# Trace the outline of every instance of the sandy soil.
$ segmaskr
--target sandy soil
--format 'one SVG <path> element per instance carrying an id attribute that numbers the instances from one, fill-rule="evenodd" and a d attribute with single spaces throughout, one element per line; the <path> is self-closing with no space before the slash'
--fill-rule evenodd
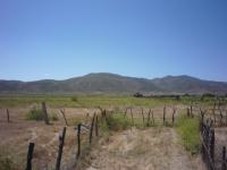
<path id="1" fill-rule="evenodd" d="M 145 130 L 141 130 L 133 129 L 122 132 L 112 136 L 106 140 L 101 140 L 99 143 L 98 149 L 94 149 L 91 153 L 89 158 L 87 158 L 82 164 L 87 166 L 80 169 L 95 170 L 160 170 L 195 170 L 193 169 L 203 170 L 204 168 L 203 164 L 200 159 L 191 156 L 187 153 L 179 142 L 179 138 L 176 133 L 174 129 L 168 128 L 152 128 Z"/>

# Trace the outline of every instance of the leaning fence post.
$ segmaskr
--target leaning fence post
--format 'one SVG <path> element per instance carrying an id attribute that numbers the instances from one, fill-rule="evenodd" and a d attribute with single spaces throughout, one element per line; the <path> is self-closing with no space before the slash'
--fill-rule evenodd
<path id="1" fill-rule="evenodd" d="M 223 126 L 223 116 L 221 108 L 220 111 L 220 126 Z"/>
<path id="2" fill-rule="evenodd" d="M 204 111 L 200 108 L 201 119 L 202 121 L 203 122 L 205 114 L 206 111 Z"/>
<path id="3" fill-rule="evenodd" d="M 151 112 L 152 120 L 152 124 L 155 125 L 155 122 L 153 110 Z"/>
<path id="4" fill-rule="evenodd" d="M 190 111 L 188 107 L 187 110 L 187 117 L 190 117 Z"/>
<path id="5" fill-rule="evenodd" d="M 134 120 L 132 108 L 130 108 L 130 112 L 132 121 L 133 127 L 134 125 Z"/>
<path id="6" fill-rule="evenodd" d="M 194 117 L 193 112 L 193 107 L 194 106 L 190 105 L 190 111 L 191 117 Z"/>
<path id="7" fill-rule="evenodd" d="M 93 143 L 92 142 L 93 131 L 94 125 L 96 114 L 95 112 L 94 114 L 91 125 L 89 137 L 89 144 Z"/>
<path id="8" fill-rule="evenodd" d="M 212 161 L 214 161 L 214 154 L 215 140 L 215 134 L 214 129 L 211 129 L 210 134 L 211 132 L 211 136 L 210 147 L 210 153 Z"/>
<path id="9" fill-rule="evenodd" d="M 64 127 L 63 130 L 62 135 L 59 136 L 59 141 L 60 141 L 59 145 L 59 149 L 58 154 L 56 165 L 56 170 L 60 170 L 61 159 L 62 157 L 63 150 L 65 137 L 66 131 L 66 127 Z"/>
<path id="10" fill-rule="evenodd" d="M 49 120 L 47 111 L 46 104 L 45 102 L 42 102 L 42 109 L 44 117 L 44 120 L 47 125 L 49 125 Z"/>
<path id="11" fill-rule="evenodd" d="M 32 170 L 32 161 L 34 148 L 35 144 L 33 143 L 29 143 L 29 146 L 27 156 L 27 163 L 26 170 Z"/>
<path id="12" fill-rule="evenodd" d="M 10 115 L 8 107 L 6 110 L 7 118 L 7 122 L 10 123 Z"/>
<path id="13" fill-rule="evenodd" d="M 205 147 L 207 147 L 207 135 L 206 124 L 203 123 L 205 122 L 201 120 L 200 123 L 200 133 L 202 138 L 202 142 L 201 145 L 202 143 L 201 151 L 202 155 L 202 159 L 205 161 L 206 153 L 207 155 Z"/>
<path id="14" fill-rule="evenodd" d="M 127 107 L 124 114 L 124 118 L 126 118 L 127 113 L 128 109 Z"/>
<path id="15" fill-rule="evenodd" d="M 148 114 L 147 123 L 148 128 L 150 125 L 150 118 L 151 110 L 149 110 Z"/>
<path id="16" fill-rule="evenodd" d="M 78 145 L 78 149 L 76 158 L 78 159 L 80 155 L 81 147 L 80 135 L 81 133 L 81 122 L 79 125 L 78 123 L 77 132 Z"/>
<path id="17" fill-rule="evenodd" d="M 66 126 L 68 126 L 68 124 L 65 114 L 65 110 L 62 110 L 61 108 L 60 112 L 62 113 Z"/>
<path id="18" fill-rule="evenodd" d="M 100 136 L 99 135 L 98 125 L 99 121 L 98 116 L 96 116 L 95 127 L 96 137 Z"/>
<path id="19" fill-rule="evenodd" d="M 142 112 L 143 123 L 143 127 L 144 125 L 144 116 L 143 107 L 142 110 L 141 114 Z"/>
<path id="20" fill-rule="evenodd" d="M 172 119 L 172 125 L 174 125 L 175 119 L 176 108 L 173 108 Z"/>
<path id="21" fill-rule="evenodd" d="M 163 111 L 163 125 L 165 125 L 166 121 L 166 106 L 164 106 Z"/>
<path id="22" fill-rule="evenodd" d="M 227 166 L 226 168 L 226 147 L 224 146 L 222 150 L 222 170 L 226 170 Z"/>

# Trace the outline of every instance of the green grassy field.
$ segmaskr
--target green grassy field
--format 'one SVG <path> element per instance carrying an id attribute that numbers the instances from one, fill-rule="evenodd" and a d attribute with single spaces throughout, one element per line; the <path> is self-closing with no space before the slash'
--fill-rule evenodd
<path id="1" fill-rule="evenodd" d="M 39 103 L 45 101 L 49 106 L 54 107 L 88 107 L 86 108 L 92 107 L 96 107 L 101 106 L 105 107 L 112 106 L 142 106 L 151 107 L 158 106 L 166 104 L 166 105 L 179 104 L 190 104 L 191 102 L 210 103 L 214 101 L 212 100 L 202 101 L 201 102 L 199 97 L 181 97 L 179 101 L 173 98 L 164 97 L 162 98 L 158 97 L 154 98 L 136 98 L 132 96 L 126 96 L 104 95 L 85 95 L 71 96 L 67 96 L 61 95 L 63 96 L 51 95 L 7 95 L 3 96 L 0 96 L 0 107 L 7 107 L 28 106 L 35 103 Z"/>
<path id="2" fill-rule="evenodd" d="M 201 142 L 200 144 L 199 126 L 199 119 L 197 118 L 191 118 L 185 116 L 185 115 L 180 117 L 179 117 L 177 121 L 176 128 L 177 131 L 181 138 L 181 141 L 184 146 L 190 153 L 195 154 L 199 152 L 200 150 Z"/>
<path id="3" fill-rule="evenodd" d="M 44 101 L 49 105 L 53 107 L 84 107 L 111 106 L 149 106 L 149 107 L 166 104 L 172 104 L 177 102 L 169 99 L 167 99 L 137 98 L 129 96 L 102 96 L 98 95 L 92 96 L 47 96 L 49 95 L 43 96 L 35 95 L 33 96 L 1 96 L 0 99 L 0 107 L 11 107 L 22 106 L 26 106 Z"/>

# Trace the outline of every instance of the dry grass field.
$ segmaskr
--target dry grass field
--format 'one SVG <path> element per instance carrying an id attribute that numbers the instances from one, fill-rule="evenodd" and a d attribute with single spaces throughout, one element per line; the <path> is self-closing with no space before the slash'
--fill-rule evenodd
<path id="1" fill-rule="evenodd" d="M 163 169 L 178 170 L 205 169 L 199 154 L 193 155 L 185 148 L 180 135 L 175 127 L 175 123 L 181 115 L 186 115 L 186 110 L 187 106 L 186 103 L 167 100 L 161 101 L 157 101 L 146 99 L 120 99 L 103 98 L 103 104 L 100 97 L 96 98 L 94 97 L 86 99 L 83 97 L 80 102 L 74 105 L 69 99 L 60 101 L 52 100 L 47 101 L 47 109 L 49 116 L 54 115 L 57 120 L 51 120 L 50 125 L 46 125 L 43 121 L 29 120 L 27 116 L 34 107 L 40 107 L 41 98 L 33 103 L 26 99 L 27 104 L 17 98 L 18 101 L 13 101 L 11 106 L 9 100 L 1 100 L 0 119 L 0 155 L 2 167 L 0 169 L 25 169 L 26 165 L 28 145 L 31 141 L 35 143 L 35 147 L 32 162 L 33 169 L 41 170 L 46 169 L 55 169 L 59 145 L 59 136 L 66 124 L 60 111 L 63 108 L 68 123 L 65 140 L 61 165 L 61 169 L 85 169 L 89 170 L 94 169 L 144 169 L 159 170 Z M 80 123 L 90 128 L 92 118 L 94 114 L 100 115 L 100 110 L 98 106 L 107 110 L 108 113 L 114 115 L 119 112 L 122 117 L 116 117 L 116 120 L 121 122 L 124 115 L 127 123 L 127 128 L 115 128 L 115 130 L 102 133 L 103 127 L 100 127 L 100 135 L 91 146 L 88 141 L 89 133 L 89 128 L 82 128 L 81 135 L 82 147 L 85 151 L 79 160 L 76 159 L 77 149 L 77 125 Z M 154 123 L 147 127 L 148 114 L 151 109 L 153 115 Z M 9 110 L 10 122 L 7 122 L 6 108 Z M 165 106 L 165 116 L 166 122 L 163 126 L 163 110 Z M 174 124 L 172 118 L 174 109 L 176 109 Z M 62 105 L 62 103 L 69 101 L 69 105 Z M 132 107 L 133 119 L 132 121 L 131 109 Z M 119 100 L 123 101 L 121 106 Z M 222 131 L 221 134 L 226 133 L 226 131 Z M 225 134 L 220 137 L 222 138 L 227 135 Z M 128 112 L 125 114 L 126 108 Z M 111 125 L 116 126 L 116 124 Z"/>

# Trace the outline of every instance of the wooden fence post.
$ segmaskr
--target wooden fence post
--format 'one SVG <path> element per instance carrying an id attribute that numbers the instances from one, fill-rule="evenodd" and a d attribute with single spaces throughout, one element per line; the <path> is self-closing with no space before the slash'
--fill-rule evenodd
<path id="1" fill-rule="evenodd" d="M 223 116 L 221 108 L 220 111 L 220 126 L 223 126 Z"/>
<path id="2" fill-rule="evenodd" d="M 152 120 L 152 124 L 155 125 L 155 122 L 153 110 L 151 112 Z"/>
<path id="3" fill-rule="evenodd" d="M 144 114 L 143 109 L 142 107 L 142 113 L 141 111 L 143 120 L 143 127 L 144 125 L 144 120 L 145 122 L 144 118 Z"/>
<path id="4" fill-rule="evenodd" d="M 62 110 L 61 108 L 60 112 L 61 112 L 65 122 L 66 126 L 68 126 L 68 124 L 65 114 L 65 110 Z"/>
<path id="5" fill-rule="evenodd" d="M 206 145 L 206 135 L 205 131 L 206 133 L 205 129 L 205 125 L 203 121 L 200 121 L 201 125 L 200 123 L 200 132 L 202 139 L 202 143 L 201 141 L 202 146 L 201 149 L 202 157 L 203 161 L 205 161 L 206 153 L 205 146 L 203 145 Z"/>
<path id="6" fill-rule="evenodd" d="M 7 118 L 7 122 L 10 123 L 10 115 L 8 107 L 6 110 Z"/>
<path id="7" fill-rule="evenodd" d="M 92 119 L 92 121 L 89 135 L 89 144 L 93 143 L 92 142 L 93 132 L 94 125 L 96 114 L 95 112 Z"/>
<path id="8" fill-rule="evenodd" d="M 205 111 L 203 111 L 200 107 L 200 111 L 202 123 L 204 121 Z"/>
<path id="9" fill-rule="evenodd" d="M 190 110 L 191 109 L 187 108 L 187 117 L 190 117 Z"/>
<path id="10" fill-rule="evenodd" d="M 106 122 L 108 121 L 108 117 L 106 109 L 104 109 L 102 113 L 103 117 Z"/>
<path id="11" fill-rule="evenodd" d="M 210 138 L 211 136 L 210 147 L 210 153 L 212 161 L 214 161 L 214 156 L 215 142 L 215 134 L 214 129 L 211 129 L 210 132 L 211 134 Z"/>
<path id="12" fill-rule="evenodd" d="M 99 131 L 98 127 L 99 121 L 98 116 L 96 116 L 95 127 L 96 137 L 100 136 L 99 135 Z"/>
<path id="13" fill-rule="evenodd" d="M 130 112 L 133 125 L 134 127 L 134 120 L 132 108 L 130 108 Z"/>
<path id="14" fill-rule="evenodd" d="M 29 146 L 27 156 L 27 161 L 26 170 L 32 170 L 32 161 L 34 148 L 35 144 L 33 143 L 29 143 Z"/>
<path id="15" fill-rule="evenodd" d="M 222 170 L 226 170 L 227 169 L 226 162 L 226 147 L 224 146 L 222 150 Z"/>
<path id="16" fill-rule="evenodd" d="M 227 147 L 223 146 L 222 151 L 222 167 L 221 165 L 222 170 L 226 170 L 226 148 Z"/>
<path id="17" fill-rule="evenodd" d="M 49 125 L 50 123 L 49 124 L 49 119 L 47 111 L 46 104 L 45 102 L 42 102 L 42 109 L 44 117 L 45 124 Z"/>
<path id="18" fill-rule="evenodd" d="M 190 105 L 190 113 L 191 117 L 194 117 L 193 112 L 193 107 L 194 106 Z"/>
<path id="19" fill-rule="evenodd" d="M 201 127 L 202 132 L 201 130 L 202 140 L 202 144 L 201 142 L 202 146 L 201 149 L 202 157 L 203 161 L 205 161 L 206 153 L 205 146 L 203 145 L 206 145 L 206 137 L 203 135 L 206 135 L 202 133 L 204 133 L 204 126 L 202 122 Z"/>
<path id="20" fill-rule="evenodd" d="M 166 123 L 166 106 L 164 106 L 163 111 L 163 125 L 167 124 Z"/>
<path id="21" fill-rule="evenodd" d="M 127 107 L 124 114 L 124 118 L 126 118 L 127 113 L 128 109 Z"/>
<path id="22" fill-rule="evenodd" d="M 174 125 L 175 120 L 176 108 L 173 108 L 172 119 L 172 125 Z"/>
<path id="23" fill-rule="evenodd" d="M 81 143 L 80 139 L 81 129 L 81 124 L 82 123 L 78 124 L 77 131 L 77 135 L 78 145 L 78 149 L 76 158 L 78 159 L 80 155 L 81 149 Z"/>
<path id="24" fill-rule="evenodd" d="M 61 161 L 63 150 L 65 137 L 66 131 L 66 127 L 64 127 L 63 130 L 62 134 L 59 136 L 59 148 L 57 160 L 56 165 L 56 170 L 60 170 L 60 167 Z"/>
<path id="25" fill-rule="evenodd" d="M 151 110 L 149 110 L 148 114 L 147 123 L 148 128 L 150 125 L 150 118 Z"/>

